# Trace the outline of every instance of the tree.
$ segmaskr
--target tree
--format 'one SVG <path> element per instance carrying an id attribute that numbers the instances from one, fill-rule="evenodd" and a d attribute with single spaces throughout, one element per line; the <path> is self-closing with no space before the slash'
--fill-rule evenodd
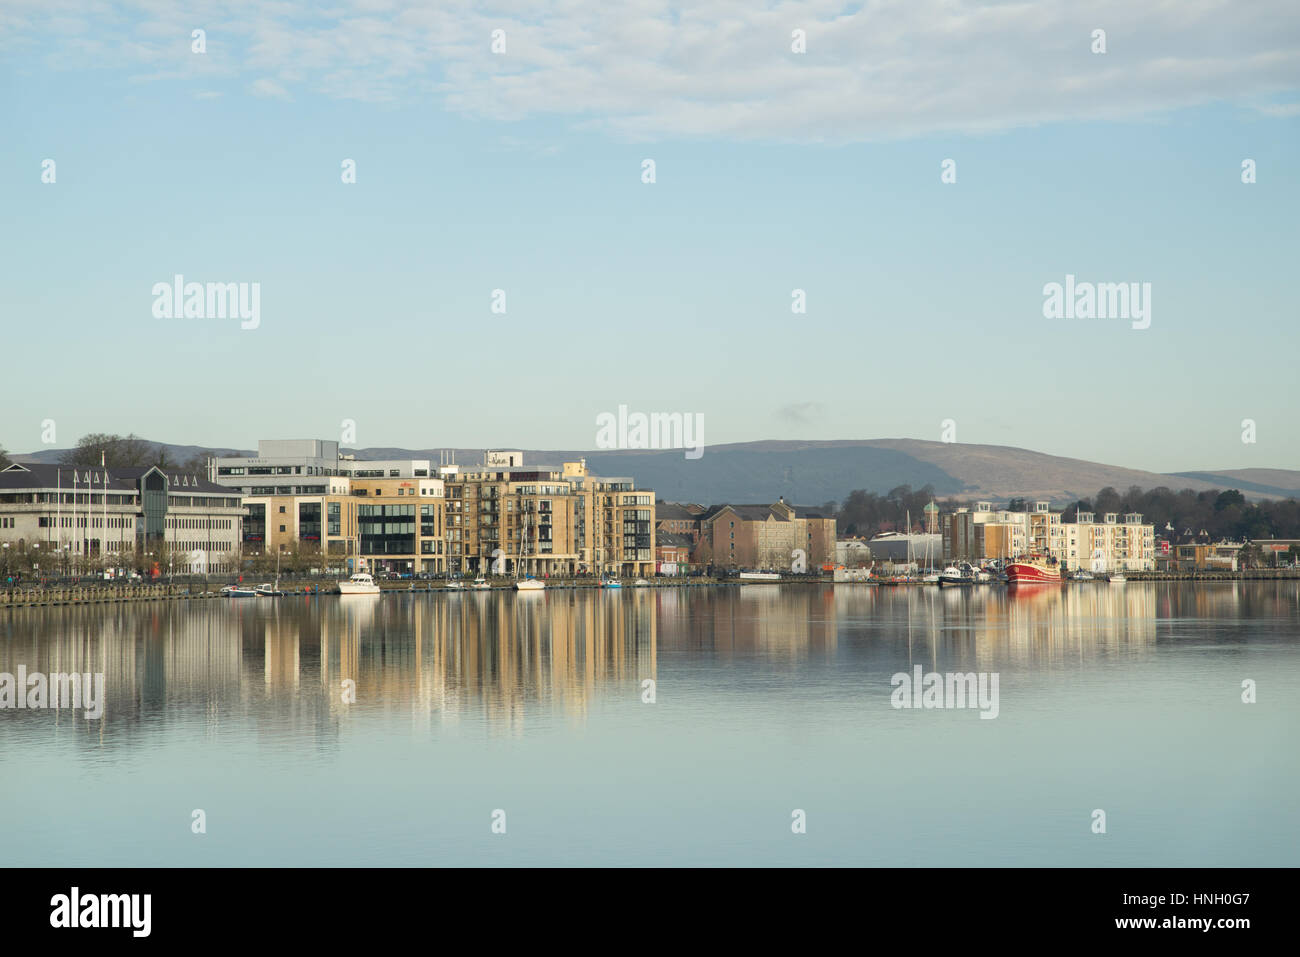
<path id="1" fill-rule="evenodd" d="M 1118 513 L 1122 511 L 1123 503 L 1121 497 L 1115 488 L 1108 486 L 1098 492 L 1095 498 L 1096 511 L 1100 517 L 1108 513 Z"/>
<path id="2" fill-rule="evenodd" d="M 189 472 L 197 474 L 201 477 L 206 477 L 207 471 L 208 459 L 216 455 L 210 450 L 201 450 L 191 456 L 180 465 L 181 471 Z"/>
<path id="3" fill-rule="evenodd" d="M 61 458 L 62 465 L 89 467 L 104 465 L 110 468 L 127 468 L 151 465 L 150 444 L 133 434 L 122 436 L 113 434 L 94 433 L 81 437 L 73 449 L 67 450 Z"/>
<path id="4" fill-rule="evenodd" d="M 7 467 L 10 463 L 10 461 L 6 454 L 5 448 L 0 444 L 0 469 Z"/>
<path id="5" fill-rule="evenodd" d="M 1224 491 L 1217 496 L 1214 502 L 1214 512 L 1221 512 L 1232 505 L 1245 506 L 1245 497 L 1239 490 L 1232 489 Z"/>

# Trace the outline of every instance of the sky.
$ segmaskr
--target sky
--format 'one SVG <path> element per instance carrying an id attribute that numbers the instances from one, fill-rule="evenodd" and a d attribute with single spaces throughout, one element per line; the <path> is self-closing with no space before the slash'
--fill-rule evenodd
<path id="1" fill-rule="evenodd" d="M 1300 167 L 1300 12 L 1293 2 L 975 2 L 960 0 L 860 3 L 397 3 L 199 3 L 6 0 L 0 10 L 0 446 L 19 453 L 71 445 L 85 432 L 130 432 L 168 443 L 254 448 L 258 438 L 341 438 L 350 446 L 594 449 L 602 412 L 677 412 L 703 417 L 705 445 L 766 439 L 910 438 L 1007 445 L 1155 471 L 1300 466 L 1296 273 Z M 259 284 L 257 326 L 226 317 L 159 317 L 156 284 L 189 281 Z M 1045 286 L 1130 282 L 1150 291 L 1149 318 L 1047 318 Z"/>

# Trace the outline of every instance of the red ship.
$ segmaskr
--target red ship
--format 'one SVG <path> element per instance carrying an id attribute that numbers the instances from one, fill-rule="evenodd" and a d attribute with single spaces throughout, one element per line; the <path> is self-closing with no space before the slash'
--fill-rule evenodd
<path id="1" fill-rule="evenodd" d="M 1059 563 L 1054 558 L 1037 555 L 1030 555 L 1021 558 L 1009 564 L 1005 570 L 1010 584 L 1059 584 L 1062 580 Z"/>

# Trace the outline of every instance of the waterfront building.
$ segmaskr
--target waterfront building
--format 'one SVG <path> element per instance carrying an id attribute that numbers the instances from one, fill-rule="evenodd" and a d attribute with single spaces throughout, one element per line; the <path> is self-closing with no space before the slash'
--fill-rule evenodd
<path id="1" fill-rule="evenodd" d="M 178 469 L 154 467 L 113 468 L 13 463 L 0 472 L 0 545 L 5 545 L 6 560 L 13 562 L 21 552 L 30 563 L 52 571 L 106 570 L 164 561 L 160 572 L 225 574 L 239 567 L 245 512 L 240 496 L 200 475 Z"/>
<path id="2" fill-rule="evenodd" d="M 694 543 L 689 535 L 677 532 L 668 532 L 657 529 L 655 539 L 656 573 L 666 575 L 679 575 L 684 573 L 691 564 L 692 550 Z"/>
<path id="3" fill-rule="evenodd" d="M 338 443 L 326 440 L 259 440 L 257 455 L 252 457 L 219 457 L 208 460 L 208 480 L 248 496 L 285 496 L 301 494 L 347 494 L 347 481 L 329 481 L 347 474 L 342 469 Z"/>
<path id="4" fill-rule="evenodd" d="M 777 503 L 766 505 L 739 505 L 725 504 L 712 506 L 700 516 L 700 537 L 696 552 L 698 562 L 728 568 L 790 570 L 797 550 L 802 551 L 806 570 L 814 573 L 824 564 L 834 564 L 836 560 L 835 519 L 814 508 L 788 505 L 782 498 Z"/>
<path id="5" fill-rule="evenodd" d="M 339 454 L 337 443 L 321 440 L 262 440 L 256 458 L 217 458 L 208 466 L 214 480 L 243 492 L 250 512 L 244 535 L 248 553 L 320 550 L 326 565 L 375 573 L 534 576 L 589 574 L 648 575 L 655 573 L 655 513 L 653 492 L 637 489 L 631 477 L 606 478 L 589 474 L 584 459 L 555 466 L 526 466 L 520 451 L 487 451 L 482 465 L 464 469 L 454 465 L 432 467 L 427 459 L 363 460 Z"/>
<path id="6" fill-rule="evenodd" d="M 1216 542 L 1205 541 L 1178 545 L 1174 546 L 1175 571 L 1227 571 L 1236 572 L 1239 568 L 1239 554 L 1244 544 L 1225 541 Z"/>
<path id="7" fill-rule="evenodd" d="M 1155 569 L 1156 549 L 1154 524 L 1143 524 L 1141 513 L 1125 513 L 1121 522 L 1118 513 L 1105 513 L 1101 522 L 1096 522 L 1094 513 L 1079 511 L 1074 522 L 1061 524 L 1059 542 L 1050 553 L 1064 563 L 1067 568 L 1099 572 L 1122 571 L 1149 571 Z"/>
<path id="8" fill-rule="evenodd" d="M 836 549 L 835 553 L 836 565 L 848 568 L 856 568 L 870 565 L 873 559 L 871 548 L 866 540 L 858 538 L 840 540 L 836 542 Z"/>
<path id="9" fill-rule="evenodd" d="M 673 533 L 688 536 L 693 544 L 699 541 L 700 533 L 700 517 L 708 510 L 705 506 L 692 503 L 677 503 L 659 501 L 655 502 L 655 513 L 656 531 L 660 533 Z"/>
<path id="10" fill-rule="evenodd" d="M 574 462 L 564 463 L 562 474 L 578 496 L 574 534 L 574 546 L 578 555 L 579 573 L 610 574 L 627 577 L 652 575 L 655 570 L 655 497 L 651 490 L 637 488 L 632 477 L 600 477 L 589 473 L 584 458 Z"/>
<path id="11" fill-rule="evenodd" d="M 939 563 L 942 559 L 942 538 L 941 534 L 911 533 L 890 531 L 879 533 L 868 541 L 867 545 L 874 560 L 893 562 L 910 562 L 920 565 Z"/>

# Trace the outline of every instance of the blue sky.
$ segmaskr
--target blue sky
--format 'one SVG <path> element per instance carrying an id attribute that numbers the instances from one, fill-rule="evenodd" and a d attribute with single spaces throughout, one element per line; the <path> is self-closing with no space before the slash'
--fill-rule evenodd
<path id="1" fill-rule="evenodd" d="M 1300 468 L 1296 389 L 1300 15 L 1286 4 L 1198 4 L 1199 15 L 1102 3 L 1088 16 L 1062 4 L 781 4 L 750 15 L 741 4 L 702 4 L 689 15 L 649 1 L 622 12 L 524 3 L 497 13 L 453 5 L 438 15 L 376 0 L 325 18 L 294 6 L 21 3 L 0 18 L 0 182 L 4 183 L 0 445 L 19 453 L 40 448 L 43 420 L 54 419 L 60 447 L 89 431 L 133 432 L 162 441 L 252 447 L 259 437 L 338 437 L 342 419 L 355 419 L 358 445 L 593 448 L 597 414 L 618 409 L 703 413 L 708 444 L 769 438 L 939 438 L 943 419 L 955 420 L 958 442 L 1003 444 L 1160 471 L 1257 466 Z M 253 331 L 222 319 L 154 319 L 150 287 L 179 273 L 189 280 L 261 283 L 261 325 Z M 1045 320 L 1042 287 L 1070 273 L 1082 281 L 1152 283 L 1152 326 L 1135 331 L 1126 320 Z M 790 25 L 808 24 L 808 54 L 790 54 Z M 1108 52 L 1089 52 L 1091 27 L 1106 25 Z M 506 29 L 507 54 L 490 54 L 492 24 Z M 207 53 L 191 52 L 190 28 L 207 26 Z M 807 314 L 790 312 L 794 288 L 807 291 Z M 343 159 L 357 161 L 357 183 L 340 182 Z M 940 183 L 945 158 L 957 160 L 957 183 Z M 1256 160 L 1258 182 L 1240 182 L 1244 158 Z M 506 290 L 507 314 L 489 311 L 496 288 Z M 1256 420 L 1257 443 L 1241 442 L 1244 418 Z M 40 182 L 45 158 L 57 161 L 57 182 Z M 656 161 L 656 183 L 640 182 L 644 158 Z"/>

